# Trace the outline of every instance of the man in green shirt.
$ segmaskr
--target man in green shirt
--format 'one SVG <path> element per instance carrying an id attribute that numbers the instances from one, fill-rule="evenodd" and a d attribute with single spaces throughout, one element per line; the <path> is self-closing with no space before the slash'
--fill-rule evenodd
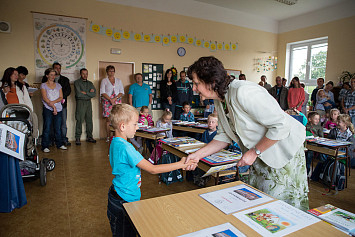
<path id="1" fill-rule="evenodd" d="M 76 111 L 75 115 L 76 121 L 76 129 L 75 131 L 76 145 L 81 145 L 80 139 L 82 132 L 82 124 L 85 119 L 86 125 L 86 129 L 87 137 L 86 141 L 89 142 L 96 143 L 96 140 L 93 139 L 93 134 L 92 109 L 91 98 L 95 97 L 96 93 L 96 90 L 92 82 L 88 81 L 88 70 L 84 67 L 80 72 L 81 77 L 74 82 L 75 95 L 76 101 Z"/>

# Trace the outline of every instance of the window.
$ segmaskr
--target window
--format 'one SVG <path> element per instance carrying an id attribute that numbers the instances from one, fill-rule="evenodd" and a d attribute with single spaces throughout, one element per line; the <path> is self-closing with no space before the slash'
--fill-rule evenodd
<path id="1" fill-rule="evenodd" d="M 325 74 L 327 57 L 328 42 L 328 38 L 315 39 L 287 44 L 287 57 L 286 75 L 288 75 L 289 81 L 295 76 L 299 77 L 300 81 L 304 83 L 308 87 L 315 86 L 317 78 L 321 77 L 325 78 Z"/>

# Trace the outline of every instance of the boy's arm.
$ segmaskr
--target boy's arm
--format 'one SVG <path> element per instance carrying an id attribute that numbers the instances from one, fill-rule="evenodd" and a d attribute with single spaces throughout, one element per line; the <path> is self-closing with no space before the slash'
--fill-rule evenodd
<path id="1" fill-rule="evenodd" d="M 137 165 L 139 168 L 144 170 L 152 174 L 158 174 L 168 172 L 179 169 L 185 169 L 189 164 L 190 163 L 184 164 L 186 159 L 185 157 L 183 158 L 181 158 L 181 160 L 177 162 L 169 164 L 154 165 L 144 159 L 141 160 Z"/>

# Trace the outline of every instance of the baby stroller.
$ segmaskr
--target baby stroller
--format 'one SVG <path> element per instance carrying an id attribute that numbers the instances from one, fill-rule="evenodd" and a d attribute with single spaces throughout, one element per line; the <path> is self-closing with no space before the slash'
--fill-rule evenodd
<path id="1" fill-rule="evenodd" d="M 35 177 L 39 177 L 41 186 L 45 186 L 47 181 L 46 178 L 46 171 L 52 171 L 55 167 L 55 162 L 53 159 L 43 158 L 41 161 L 36 150 L 37 141 L 39 133 L 38 128 L 38 122 L 36 114 L 27 106 L 23 104 L 9 104 L 0 109 L 0 121 L 9 126 L 25 134 L 26 136 L 24 148 L 24 161 L 19 161 L 22 177 L 24 178 Z"/>

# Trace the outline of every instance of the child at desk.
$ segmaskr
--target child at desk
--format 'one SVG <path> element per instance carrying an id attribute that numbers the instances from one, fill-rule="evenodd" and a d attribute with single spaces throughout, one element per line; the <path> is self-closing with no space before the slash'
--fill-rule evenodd
<path id="1" fill-rule="evenodd" d="M 123 203 L 128 202 L 132 202 L 140 200 L 141 194 L 140 188 L 141 184 L 141 168 L 152 174 L 157 174 L 185 168 L 191 164 L 184 164 L 186 159 L 182 158 L 179 162 L 169 164 L 157 165 L 153 165 L 143 158 L 127 140 L 129 138 L 133 138 L 138 127 L 138 112 L 134 107 L 127 104 L 118 104 L 113 106 L 110 116 L 110 121 L 115 130 L 115 135 L 110 146 L 110 163 L 114 177 L 108 193 L 108 198 L 107 215 L 110 222 L 113 237 L 114 236 L 136 236 L 135 230 L 131 225 L 129 218 L 126 216 Z"/>
<path id="2" fill-rule="evenodd" d="M 324 136 L 322 127 L 320 124 L 320 115 L 316 112 L 313 111 L 308 114 L 308 122 L 306 126 L 306 136 L 322 137 Z M 320 160 L 322 162 L 324 162 L 326 160 L 326 156 L 323 154 L 316 153 L 312 151 L 307 151 L 306 158 L 306 162 L 307 174 L 309 174 L 311 163 L 313 158 L 315 154 L 319 154 Z"/>
<path id="3" fill-rule="evenodd" d="M 330 110 L 330 119 L 324 124 L 324 128 L 328 129 L 329 130 L 330 130 L 337 127 L 337 121 L 340 114 L 340 111 L 336 108 Z"/>
<path id="4" fill-rule="evenodd" d="M 188 102 L 184 102 L 183 105 L 183 112 L 180 116 L 180 120 L 183 121 L 193 122 L 195 121 L 194 116 L 190 110 L 191 110 L 191 107 Z"/>
<path id="5" fill-rule="evenodd" d="M 149 108 L 146 106 L 142 106 L 140 110 L 139 118 L 138 123 L 149 126 L 154 126 L 154 120 L 153 122 L 152 117 L 149 113 Z M 137 147 L 138 151 L 142 154 L 143 150 L 142 142 L 142 138 L 140 137 L 136 138 L 131 138 L 130 140 L 133 145 Z M 146 143 L 150 152 L 151 152 L 153 148 L 152 147 L 151 142 L 147 141 L 147 143 Z"/>
<path id="6" fill-rule="evenodd" d="M 156 127 L 159 128 L 166 128 L 170 129 L 165 133 L 161 133 L 161 135 L 165 135 L 166 133 L 167 138 L 171 138 L 173 137 L 172 130 L 172 123 L 171 121 L 172 117 L 172 113 L 169 109 L 165 109 L 161 117 L 157 122 Z"/>

